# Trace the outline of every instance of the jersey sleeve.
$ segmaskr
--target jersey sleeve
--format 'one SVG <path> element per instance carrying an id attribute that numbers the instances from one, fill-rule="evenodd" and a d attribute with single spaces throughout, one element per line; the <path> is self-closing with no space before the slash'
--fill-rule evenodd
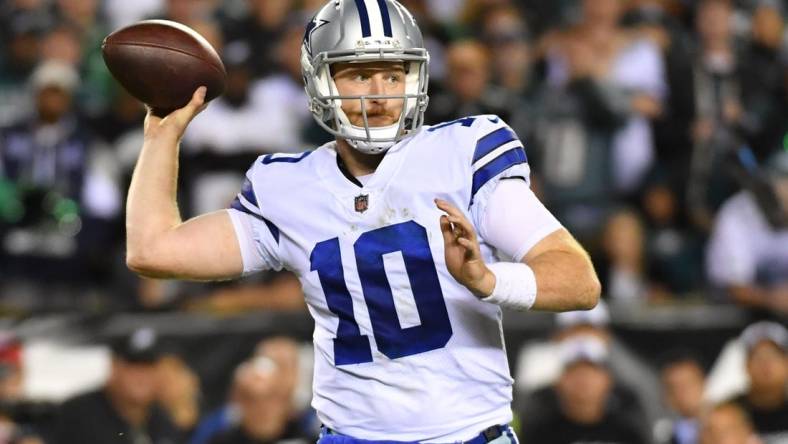
<path id="1" fill-rule="evenodd" d="M 550 234 L 561 228 L 561 224 L 534 194 L 525 182 L 521 180 L 506 180 L 497 185 L 492 193 L 485 211 L 478 226 L 478 231 L 485 242 L 495 248 L 499 253 L 500 258 L 507 261 L 520 262 L 533 247 Z"/>
<path id="2" fill-rule="evenodd" d="M 255 178 L 260 172 L 260 162 L 256 160 L 254 165 L 247 171 L 245 180 L 241 190 L 233 201 L 228 210 L 239 244 L 243 260 L 244 274 L 249 274 L 257 271 L 270 269 L 281 270 L 283 265 L 280 259 L 279 248 L 280 233 L 278 227 L 267 218 L 266 218 L 255 189 Z"/>
<path id="3" fill-rule="evenodd" d="M 474 119 L 475 134 L 470 148 L 472 152 L 471 163 L 471 192 L 470 209 L 472 221 L 477 228 L 481 226 L 483 216 L 491 196 L 497 185 L 502 179 L 511 178 L 519 178 L 530 186 L 530 170 L 524 146 L 517 135 L 500 117 L 492 115 L 484 115 Z"/>

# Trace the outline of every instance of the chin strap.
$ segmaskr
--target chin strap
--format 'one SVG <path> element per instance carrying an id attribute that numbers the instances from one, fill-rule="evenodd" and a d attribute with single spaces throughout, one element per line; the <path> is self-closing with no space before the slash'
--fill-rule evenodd
<path id="1" fill-rule="evenodd" d="M 384 152 L 388 150 L 393 144 L 392 142 L 385 142 L 386 145 L 383 146 L 384 142 L 370 142 L 347 139 L 347 141 L 351 147 L 363 153 L 368 154 L 379 154 Z"/>
<path id="2" fill-rule="evenodd" d="M 357 150 L 366 154 L 378 154 L 384 152 L 396 143 L 396 141 L 383 141 L 352 139 L 348 138 L 346 140 L 350 146 Z M 341 108 L 341 102 L 337 101 L 336 110 L 338 123 L 341 127 L 340 132 L 353 137 L 357 137 L 366 139 L 368 136 L 366 128 L 353 125 Z M 399 122 L 391 125 L 380 127 L 369 127 L 369 136 L 373 139 L 394 139 L 401 126 Z"/>

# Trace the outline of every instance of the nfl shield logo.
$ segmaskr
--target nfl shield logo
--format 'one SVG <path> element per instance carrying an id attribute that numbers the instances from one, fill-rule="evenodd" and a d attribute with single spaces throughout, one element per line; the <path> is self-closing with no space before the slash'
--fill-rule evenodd
<path id="1" fill-rule="evenodd" d="M 355 211 L 361 213 L 365 212 L 368 208 L 368 200 L 369 195 L 365 195 L 359 195 L 355 197 L 354 202 Z"/>

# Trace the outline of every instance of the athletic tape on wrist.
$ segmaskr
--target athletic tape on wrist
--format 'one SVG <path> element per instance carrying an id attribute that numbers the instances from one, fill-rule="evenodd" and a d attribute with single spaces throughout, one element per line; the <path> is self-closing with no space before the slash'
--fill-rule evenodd
<path id="1" fill-rule="evenodd" d="M 496 284 L 490 296 L 482 299 L 482 301 L 496 304 L 506 308 L 522 311 L 530 309 L 533 305 L 536 299 L 537 287 L 535 276 L 533 270 L 526 264 L 522 263 L 502 262 L 487 265 L 496 277 Z"/>

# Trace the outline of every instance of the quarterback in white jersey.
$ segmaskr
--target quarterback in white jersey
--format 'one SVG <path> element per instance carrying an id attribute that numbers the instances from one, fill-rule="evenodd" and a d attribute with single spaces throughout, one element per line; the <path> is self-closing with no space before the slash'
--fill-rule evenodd
<path id="1" fill-rule="evenodd" d="M 323 423 L 348 435 L 414 441 L 429 437 L 446 443 L 464 439 L 490 425 L 510 422 L 511 381 L 501 333 L 500 306 L 479 300 L 449 274 L 444 257 L 444 242 L 439 222 L 442 213 L 433 200 L 438 197 L 461 209 L 484 232 L 483 213 L 491 192 L 503 177 L 526 179 L 529 173 L 523 148 L 512 131 L 496 116 L 478 116 L 446 125 L 426 128 L 392 146 L 372 176 L 362 182 L 347 178 L 339 167 L 335 141 L 303 155 L 266 155 L 257 160 L 247 174 L 247 182 L 234 203 L 231 214 L 243 251 L 245 271 L 287 268 L 300 277 L 310 312 L 315 320 L 315 350 L 314 405 Z M 553 218 L 537 215 L 536 223 L 522 228 L 536 241 L 561 227 Z M 494 249 L 480 240 L 484 262 L 495 262 Z"/>
<path id="2" fill-rule="evenodd" d="M 593 308 L 599 296 L 599 284 L 587 255 L 530 191 L 528 158 L 518 136 L 496 115 L 473 116 L 432 126 L 421 125 L 427 104 L 427 55 L 420 32 L 409 12 L 394 0 L 330 0 L 307 26 L 302 51 L 304 78 L 313 116 L 337 140 L 302 154 L 261 155 L 248 171 L 245 184 L 230 208 L 181 222 L 175 202 L 178 142 L 190 120 L 202 109 L 205 91 L 198 88 L 190 104 L 162 119 L 149 114 L 145 126 L 145 141 L 130 189 L 127 216 L 128 265 L 143 275 L 201 279 L 225 279 L 265 269 L 287 269 L 299 277 L 314 324 L 315 367 L 313 405 L 324 425 L 322 444 L 363 441 L 506 443 L 516 441 L 510 429 L 511 379 L 502 334 L 501 307 L 558 311 Z"/>

